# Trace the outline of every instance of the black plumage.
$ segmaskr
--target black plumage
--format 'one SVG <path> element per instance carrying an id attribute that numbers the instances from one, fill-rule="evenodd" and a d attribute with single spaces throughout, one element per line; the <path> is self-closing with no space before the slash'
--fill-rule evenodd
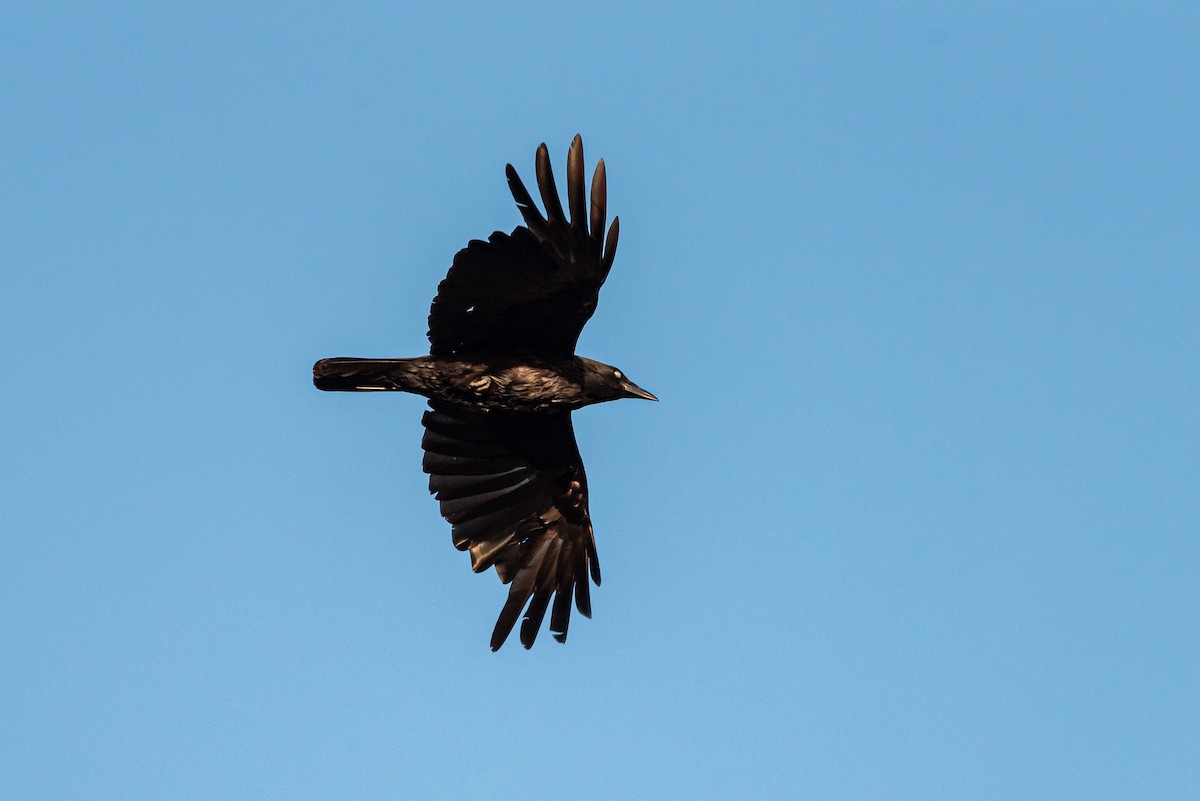
<path id="1" fill-rule="evenodd" d="M 600 585 L 600 572 L 588 503 L 586 476 L 573 433 L 571 412 L 589 404 L 622 398 L 657 399 L 628 380 L 618 369 L 574 354 L 578 337 L 595 310 L 598 294 L 612 265 L 620 225 L 615 217 L 606 234 L 606 174 L 602 159 L 593 174 L 589 198 L 585 197 L 582 142 L 576 135 L 567 157 L 568 220 L 559 200 L 545 144 L 536 153 L 537 184 L 546 212 L 543 217 L 511 164 L 506 169 L 508 183 L 525 223 L 508 234 L 496 231 L 486 242 L 475 240 L 457 254 L 434 299 L 429 316 L 430 356 L 396 359 L 330 358 L 314 364 L 314 382 L 318 389 L 340 391 L 407 391 L 428 397 L 430 409 L 423 415 L 423 467 L 443 515 L 451 524 L 454 547 L 469 552 L 475 572 L 493 567 L 510 590 L 490 640 L 493 651 L 501 646 L 524 611 L 519 637 L 526 649 L 532 646 L 548 609 L 552 634 L 560 643 L 566 639 L 572 601 L 583 616 L 592 615 L 588 579 Z"/>

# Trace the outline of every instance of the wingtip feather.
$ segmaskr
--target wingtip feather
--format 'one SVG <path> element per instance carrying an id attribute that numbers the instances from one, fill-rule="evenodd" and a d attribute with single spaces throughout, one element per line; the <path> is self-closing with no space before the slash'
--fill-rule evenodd
<path id="1" fill-rule="evenodd" d="M 599 248 L 604 231 L 606 212 L 606 169 L 602 157 L 598 162 L 594 172 L 590 191 L 591 213 L 589 224 L 589 229 L 594 245 Z"/>
<path id="2" fill-rule="evenodd" d="M 584 191 L 584 157 L 581 137 L 577 134 L 573 141 L 568 154 L 567 179 L 568 202 L 570 210 L 572 229 L 578 234 L 586 234 L 586 225 L 587 209 Z"/>
<path id="3" fill-rule="evenodd" d="M 607 234 L 601 262 L 605 276 L 611 268 L 614 259 L 619 237 L 619 216 L 615 216 Z"/>
<path id="4" fill-rule="evenodd" d="M 547 147 L 543 142 L 537 149 L 536 158 L 536 176 L 539 189 L 546 212 L 546 218 L 551 223 L 563 220 L 565 217 L 554 180 L 552 168 Z"/>

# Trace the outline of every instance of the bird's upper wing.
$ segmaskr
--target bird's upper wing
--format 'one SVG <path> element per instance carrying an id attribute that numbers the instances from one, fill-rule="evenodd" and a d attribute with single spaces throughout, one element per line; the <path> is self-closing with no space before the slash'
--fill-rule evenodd
<path id="1" fill-rule="evenodd" d="M 615 218 L 605 237 L 606 181 L 603 159 L 597 164 L 590 188 L 590 219 L 585 196 L 582 142 L 577 134 L 570 148 L 567 167 L 568 223 L 557 192 L 545 143 L 537 149 L 536 178 L 547 215 L 543 217 L 511 164 L 506 169 L 509 185 L 526 224 L 510 233 L 496 232 L 485 242 L 476 239 L 456 255 L 446 278 L 441 282 L 428 318 L 432 356 L 444 356 L 472 351 L 519 353 L 552 358 L 570 358 L 585 323 L 595 310 L 598 293 L 613 263 L 620 224 Z"/>
<path id="2" fill-rule="evenodd" d="M 490 641 L 493 651 L 502 645 L 528 602 L 520 632 L 520 641 L 527 649 L 533 644 L 553 595 L 550 628 L 557 641 L 566 640 L 572 597 L 581 614 L 591 617 L 588 575 L 599 586 L 600 574 L 588 507 L 586 476 L 576 445 L 569 412 L 541 415 L 473 411 L 433 400 L 423 418 L 423 470 L 430 475 L 430 490 L 439 499 L 441 514 L 451 523 L 454 546 L 470 552 L 475 572 L 494 566 L 502 581 L 511 587 Z"/>

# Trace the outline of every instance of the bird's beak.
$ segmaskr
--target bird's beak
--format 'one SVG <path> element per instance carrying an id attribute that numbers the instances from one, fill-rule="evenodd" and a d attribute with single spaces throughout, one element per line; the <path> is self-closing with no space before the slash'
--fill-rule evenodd
<path id="1" fill-rule="evenodd" d="M 658 398 L 649 392 L 639 387 L 627 379 L 622 382 L 622 388 L 626 394 L 626 397 L 635 398 L 639 398 L 658 402 Z"/>

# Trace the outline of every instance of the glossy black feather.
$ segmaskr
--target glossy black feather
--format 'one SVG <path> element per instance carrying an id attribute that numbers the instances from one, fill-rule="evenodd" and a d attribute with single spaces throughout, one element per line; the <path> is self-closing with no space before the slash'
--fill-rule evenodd
<path id="1" fill-rule="evenodd" d="M 432 356 L 481 351 L 520 353 L 547 358 L 572 357 L 581 330 L 595 310 L 599 292 L 610 269 L 616 246 L 615 224 L 601 248 L 606 202 L 606 176 L 602 165 L 598 166 L 591 186 L 591 232 L 585 204 L 582 141 L 576 136 L 568 160 L 568 195 L 572 218 L 568 222 L 559 199 L 545 145 L 538 148 L 536 179 L 546 213 L 543 217 L 511 164 L 506 171 L 511 191 L 526 224 L 508 234 L 496 232 L 485 242 L 475 240 L 457 254 L 446 278 L 440 284 L 428 317 Z"/>
<path id="2" fill-rule="evenodd" d="M 527 649 L 533 645 L 548 613 L 551 633 L 560 643 L 567 638 L 572 606 L 589 618 L 592 611 L 589 580 L 599 586 L 601 577 L 589 508 L 586 476 L 573 433 L 571 412 L 588 404 L 626 397 L 654 398 L 612 367 L 574 355 L 581 330 L 596 308 L 598 294 L 613 263 L 620 225 L 615 216 L 606 233 L 606 170 L 601 160 L 586 186 L 582 141 L 577 135 L 567 157 L 567 214 L 559 197 L 546 145 L 537 148 L 534 171 L 543 213 L 511 164 L 506 167 L 507 182 L 525 224 L 508 233 L 495 232 L 485 241 L 475 240 L 459 251 L 432 304 L 429 317 L 430 356 L 407 359 L 323 359 L 314 366 L 314 382 L 319 389 L 345 391 L 403 390 L 428 397 L 430 409 L 423 415 L 423 468 L 456 548 L 469 552 L 475 572 L 493 568 L 509 590 L 491 636 L 491 648 L 500 648 L 520 620 L 519 639 Z"/>
<path id="3" fill-rule="evenodd" d="M 500 621 L 510 624 L 499 627 L 492 647 L 501 645 L 520 611 L 532 598 L 538 602 L 532 605 L 522 630 L 522 643 L 531 645 L 535 635 L 528 630 L 539 625 L 545 610 L 543 602 L 558 592 L 562 603 L 552 621 L 552 631 L 564 634 L 572 596 L 580 596 L 579 612 L 591 615 L 587 589 L 577 593 L 575 584 L 589 580 L 589 564 L 596 560 L 592 526 L 588 512 L 585 472 L 575 442 L 569 413 L 546 415 L 479 412 L 431 400 L 431 409 L 424 414 L 424 470 L 430 474 L 430 490 L 440 502 L 442 515 L 452 523 L 452 539 L 458 549 L 471 551 L 476 570 L 496 566 L 511 577 L 510 595 Z M 476 453 L 480 466 L 463 473 L 443 473 L 448 453 L 460 461 L 453 462 L 456 471 Z M 500 474 L 489 471 L 497 457 L 504 457 L 509 468 Z"/>

